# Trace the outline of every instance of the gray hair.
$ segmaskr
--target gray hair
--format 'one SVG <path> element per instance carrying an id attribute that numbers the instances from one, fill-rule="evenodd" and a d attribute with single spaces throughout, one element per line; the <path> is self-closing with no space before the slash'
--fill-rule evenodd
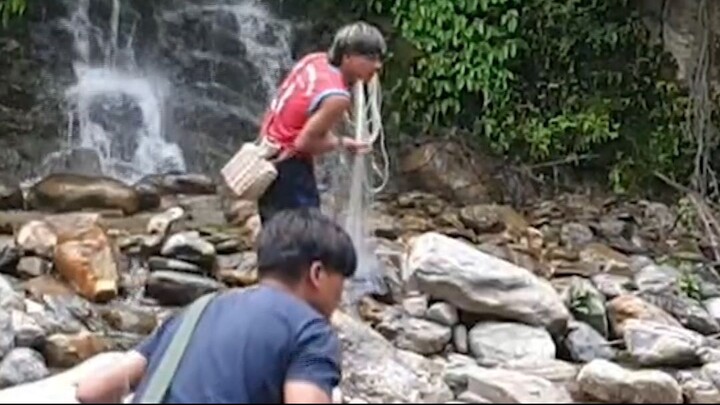
<path id="1" fill-rule="evenodd" d="M 339 29 L 335 35 L 333 42 L 328 52 L 330 62 L 334 65 L 339 66 L 344 56 L 355 54 L 382 58 L 388 49 L 384 38 L 380 31 L 375 27 L 363 21 L 360 21 L 343 26 Z"/>

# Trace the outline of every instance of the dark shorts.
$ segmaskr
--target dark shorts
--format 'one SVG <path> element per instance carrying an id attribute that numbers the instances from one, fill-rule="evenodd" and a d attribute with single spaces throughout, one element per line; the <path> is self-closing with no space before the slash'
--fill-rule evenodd
<path id="1" fill-rule="evenodd" d="M 320 208 L 320 198 L 314 173 L 313 162 L 297 158 L 291 158 L 277 164 L 278 176 L 259 201 L 259 212 L 262 223 L 267 222 L 273 214 L 281 210 L 299 208 Z"/>

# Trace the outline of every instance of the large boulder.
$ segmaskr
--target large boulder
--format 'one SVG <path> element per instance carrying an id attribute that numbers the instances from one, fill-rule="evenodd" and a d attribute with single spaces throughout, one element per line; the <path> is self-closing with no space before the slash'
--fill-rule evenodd
<path id="1" fill-rule="evenodd" d="M 450 401 L 453 397 L 452 392 L 442 379 L 443 367 L 418 354 L 397 349 L 381 335 L 369 326 L 341 312 L 336 312 L 333 318 L 333 323 L 337 329 L 342 343 L 343 353 L 342 357 L 343 379 L 341 385 L 342 392 L 347 397 L 354 398 L 372 403 L 433 403 Z"/>
<path id="2" fill-rule="evenodd" d="M 516 323 L 494 322 L 484 322 L 478 324 L 469 331 L 469 344 L 471 353 L 476 357 L 479 364 L 486 366 L 494 366 L 514 360 L 526 358 L 553 359 L 556 355 L 556 347 L 550 334 L 544 329 Z"/>
<path id="3" fill-rule="evenodd" d="M 652 404 L 657 403 L 670 404 L 683 402 L 682 391 L 677 381 L 670 375 L 662 371 L 652 370 L 631 371 L 609 361 L 599 359 L 591 362 L 582 368 L 578 376 L 579 386 L 583 393 L 595 399 L 608 403 Z"/>
<path id="4" fill-rule="evenodd" d="M 624 331 L 624 338 L 628 351 L 637 362 L 644 366 L 666 366 L 691 367 L 699 362 L 698 351 L 704 344 L 705 340 L 703 336 L 693 331 L 656 322 L 632 319 L 627 321 Z"/>
<path id="5" fill-rule="evenodd" d="M 63 173 L 56 173 L 48 176 L 29 189 L 26 200 L 29 207 L 33 209 L 57 212 L 76 211 L 90 208 L 97 209 L 117 209 L 128 215 L 136 213 L 142 210 L 156 208 L 156 206 L 147 206 L 140 194 L 134 189 L 120 181 L 112 178 Z"/>
<path id="6" fill-rule="evenodd" d="M 571 317 L 558 294 L 549 282 L 539 278 L 527 270 L 483 252 L 464 242 L 433 232 L 429 232 L 412 239 L 409 245 L 409 252 L 404 263 L 403 276 L 411 285 L 434 298 L 444 300 L 465 311 L 476 314 L 493 316 L 556 330 L 563 330 Z"/>
<path id="7" fill-rule="evenodd" d="M 400 164 L 400 171 L 416 186 L 427 191 L 439 193 L 448 198 L 468 204 L 485 203 L 493 202 L 499 196 L 498 187 L 489 170 L 480 166 L 479 161 L 474 161 L 470 156 L 463 152 L 462 146 L 451 142 L 430 142 L 417 147 L 413 147 L 410 153 L 402 157 Z"/>

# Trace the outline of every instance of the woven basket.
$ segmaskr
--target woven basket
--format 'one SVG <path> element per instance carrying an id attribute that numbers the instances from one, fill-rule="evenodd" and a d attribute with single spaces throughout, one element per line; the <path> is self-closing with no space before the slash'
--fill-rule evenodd
<path id="1" fill-rule="evenodd" d="M 222 169 L 221 173 L 227 185 L 238 198 L 246 200 L 256 201 L 260 199 L 268 188 L 277 177 L 277 171 L 275 165 L 268 160 L 278 153 L 278 147 L 270 143 L 263 137 L 259 143 L 245 143 L 241 148 L 228 162 Z"/>

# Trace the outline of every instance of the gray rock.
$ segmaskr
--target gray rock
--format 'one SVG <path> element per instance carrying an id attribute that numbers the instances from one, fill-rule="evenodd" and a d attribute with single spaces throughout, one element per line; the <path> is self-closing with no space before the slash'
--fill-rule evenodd
<path id="1" fill-rule="evenodd" d="M 17 265 L 16 272 L 17 276 L 26 279 L 37 277 L 42 275 L 48 273 L 52 265 L 49 261 L 40 257 L 30 257 L 22 257 Z"/>
<path id="2" fill-rule="evenodd" d="M 517 360 L 513 360 L 500 366 L 500 368 L 504 369 L 517 371 L 542 378 L 561 386 L 568 386 L 574 383 L 579 372 L 580 366 L 560 360 L 554 359 L 524 358 Z"/>
<path id="3" fill-rule="evenodd" d="M 561 294 L 565 303 L 571 311 L 576 320 L 587 323 L 605 337 L 609 336 L 609 325 L 607 313 L 605 296 L 587 279 L 575 276 L 570 278 L 569 286 Z"/>
<path id="4" fill-rule="evenodd" d="M 0 359 L 5 357 L 15 346 L 15 331 L 13 327 L 12 318 L 11 314 L 9 309 L 0 308 Z"/>
<path id="5" fill-rule="evenodd" d="M 720 333 L 720 325 L 708 312 L 701 303 L 684 295 L 674 290 L 662 290 L 664 291 L 642 293 L 640 296 L 648 302 L 664 310 L 676 318 L 684 327 L 701 333 L 706 335 Z"/>
<path id="6" fill-rule="evenodd" d="M 401 323 L 400 331 L 394 342 L 398 348 L 425 355 L 430 355 L 442 352 L 447 344 L 451 341 L 452 333 L 450 327 L 445 326 L 432 322 L 421 319 L 411 318 L 404 318 Z"/>
<path id="7" fill-rule="evenodd" d="M 568 333 L 563 340 L 564 346 L 572 360 L 585 363 L 597 359 L 613 360 L 616 355 L 615 350 L 610 346 L 609 342 L 592 327 L 584 322 L 571 322 Z"/>
<path id="8" fill-rule="evenodd" d="M 17 348 L 10 352 L 0 363 L 0 388 L 5 388 L 27 383 L 38 381 L 49 376 L 49 372 L 42 355 L 34 350 L 27 348 Z"/>
<path id="9" fill-rule="evenodd" d="M 214 246 L 209 242 L 203 239 L 197 231 L 186 231 L 188 232 L 177 233 L 170 236 L 163 246 L 161 252 L 162 256 L 169 257 L 196 264 L 206 269 L 213 269 L 215 264 L 216 256 L 216 251 Z"/>
<path id="10" fill-rule="evenodd" d="M 426 313 L 426 318 L 430 320 L 446 326 L 451 327 L 455 326 L 459 321 L 459 317 L 457 309 L 450 304 L 442 302 L 439 302 L 432 305 L 428 309 Z"/>
<path id="11" fill-rule="evenodd" d="M 362 399 L 371 403 L 433 403 L 451 401 L 454 395 L 442 378 L 445 367 L 429 360 L 421 355 L 397 349 L 379 334 L 367 325 L 344 314 L 336 311 L 333 317 L 333 323 L 338 330 L 343 352 L 342 360 L 343 378 L 341 384 L 341 390 L 346 397 Z"/>
<path id="12" fill-rule="evenodd" d="M 720 387 L 720 362 L 716 362 L 714 363 L 707 364 L 702 367 L 701 372 L 703 376 L 713 383 L 716 387 Z"/>
<path id="13" fill-rule="evenodd" d="M 428 297 L 424 295 L 420 295 L 416 296 L 413 296 L 403 299 L 402 306 L 406 313 L 414 317 L 418 318 L 422 318 L 425 314 L 428 308 Z"/>
<path id="14" fill-rule="evenodd" d="M 457 352 L 463 354 L 467 354 L 469 351 L 468 334 L 468 330 L 466 326 L 462 324 L 457 324 L 453 329 L 453 344 Z"/>
<path id="15" fill-rule="evenodd" d="M 582 368 L 578 376 L 578 383 L 582 392 L 595 399 L 608 403 L 631 403 L 635 404 L 668 403 L 683 403 L 681 388 L 676 380 L 665 372 L 654 370 L 631 371 L 606 360 L 599 359 L 591 362 Z"/>
<path id="16" fill-rule="evenodd" d="M 466 404 L 489 404 L 494 403 L 489 400 L 481 396 L 470 391 L 466 391 L 458 395 L 458 399 L 459 403 Z"/>
<path id="17" fill-rule="evenodd" d="M 611 218 L 603 218 L 597 225 L 597 230 L 603 237 L 610 238 L 621 237 L 623 233 L 628 225 L 627 222 L 619 219 Z"/>
<path id="18" fill-rule="evenodd" d="M 149 335 L 157 327 L 157 317 L 150 311 L 132 307 L 128 305 L 117 305 L 115 306 L 103 308 L 100 312 L 104 320 L 114 329 L 121 332 L 134 333 L 142 335 Z"/>
<path id="19" fill-rule="evenodd" d="M 17 292 L 15 290 L 6 277 L 0 275 L 0 308 L 10 310 L 8 309 L 13 309 L 24 310 L 24 300 L 22 296 Z"/>
<path id="20" fill-rule="evenodd" d="M 643 267 L 637 272 L 635 273 L 634 280 L 639 290 L 643 292 L 659 292 L 668 289 L 675 288 L 680 272 L 673 267 L 666 265 L 659 265 L 651 264 Z"/>
<path id="21" fill-rule="evenodd" d="M 156 256 L 150 258 L 148 261 L 148 266 L 151 271 L 176 271 L 197 274 L 206 274 L 207 270 L 202 268 L 196 264 L 177 259 Z"/>
<path id="22" fill-rule="evenodd" d="M 593 241 L 594 237 L 592 230 L 586 225 L 575 222 L 563 224 L 560 234 L 561 243 L 573 249 L 579 249 Z"/>
<path id="23" fill-rule="evenodd" d="M 544 329 L 516 323 L 494 322 L 486 322 L 475 325 L 469 332 L 469 344 L 471 352 L 482 366 L 492 366 L 523 358 L 532 358 L 553 359 L 556 355 L 556 347 L 550 334 Z"/>
<path id="24" fill-rule="evenodd" d="M 526 374 L 516 371 L 475 367 L 468 374 L 468 391 L 488 400 L 492 403 L 573 403 L 572 399 L 566 390 L 542 378 Z"/>
<path id="25" fill-rule="evenodd" d="M 716 403 L 720 402 L 720 390 L 709 380 L 702 375 L 698 376 L 693 375 L 693 373 L 683 371 L 678 374 L 678 380 L 682 388 L 685 403 L 702 404 Z"/>
<path id="26" fill-rule="evenodd" d="M 410 250 L 403 267 L 403 279 L 408 281 L 410 285 L 433 297 L 451 303 L 456 307 L 470 313 L 500 317 L 533 325 L 543 326 L 552 330 L 563 330 L 571 316 L 551 284 L 539 278 L 527 270 L 482 252 L 467 243 L 430 231 L 410 241 Z"/>
<path id="27" fill-rule="evenodd" d="M 186 273 L 167 271 L 157 271 L 150 274 L 147 281 L 145 292 L 147 296 L 156 299 L 161 305 L 176 306 L 181 306 L 186 305 L 205 294 L 222 289 L 223 285 L 215 280 L 197 275 Z"/>
<path id="28" fill-rule="evenodd" d="M 591 279 L 596 288 L 609 299 L 611 299 L 621 295 L 630 293 L 635 288 L 631 278 L 627 276 L 605 273 L 600 273 L 591 277 Z"/>
<path id="29" fill-rule="evenodd" d="M 704 345 L 704 337 L 695 332 L 685 329 L 670 326 L 656 322 L 632 319 L 626 322 L 624 330 L 624 339 L 628 352 L 641 365 L 650 367 L 657 366 L 666 366 L 689 367 L 698 363 L 699 359 L 697 353 L 699 348 Z"/>
<path id="30" fill-rule="evenodd" d="M 715 322 L 720 322 L 720 297 L 716 298 L 712 298 L 704 301 L 704 306 L 708 312 L 711 317 L 717 321 Z"/>
<path id="31" fill-rule="evenodd" d="M 12 275 L 17 275 L 16 267 L 22 255 L 21 249 L 17 246 L 12 238 L 8 237 L 0 237 L 0 272 Z"/>
<path id="32" fill-rule="evenodd" d="M 36 347 L 40 347 L 46 337 L 46 332 L 35 319 L 24 312 L 17 310 L 12 310 L 12 318 L 13 328 L 15 332 L 15 346 L 29 348 Z"/>

